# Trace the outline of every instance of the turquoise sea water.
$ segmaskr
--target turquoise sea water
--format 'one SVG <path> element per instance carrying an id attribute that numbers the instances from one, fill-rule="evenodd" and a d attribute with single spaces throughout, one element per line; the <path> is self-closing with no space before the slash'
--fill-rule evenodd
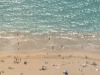
<path id="1" fill-rule="evenodd" d="M 40 33 L 60 32 L 70 31 L 87 32 L 100 32 L 100 0 L 0 0 L 0 30 L 3 31 L 23 31 L 35 34 Z"/>

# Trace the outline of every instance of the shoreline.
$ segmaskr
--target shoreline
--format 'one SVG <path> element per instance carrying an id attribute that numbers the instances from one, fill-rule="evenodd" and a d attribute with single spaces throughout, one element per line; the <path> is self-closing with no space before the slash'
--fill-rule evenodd
<path id="1" fill-rule="evenodd" d="M 94 50 L 99 50 L 100 48 L 100 35 L 87 33 L 88 34 L 81 35 L 81 32 L 80 34 L 76 33 L 72 33 L 68 34 L 70 33 L 63 34 L 65 35 L 58 33 L 60 34 L 54 33 L 50 34 L 34 35 L 28 33 L 12 32 L 6 32 L 5 34 L 1 33 L 0 36 L 0 50 L 4 50 L 4 51 L 9 50 L 13 51 L 11 50 L 49 50 L 47 49 L 52 50 L 91 50 L 89 49 Z"/>

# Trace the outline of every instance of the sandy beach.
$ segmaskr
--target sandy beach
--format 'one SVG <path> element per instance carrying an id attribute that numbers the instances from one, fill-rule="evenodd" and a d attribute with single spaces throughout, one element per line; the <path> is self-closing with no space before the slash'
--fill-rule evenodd
<path id="1" fill-rule="evenodd" d="M 70 50 L 66 51 L 51 51 L 48 50 L 44 51 L 11 51 L 13 52 L 5 51 L 0 51 L 0 75 L 41 75 L 39 74 L 44 75 L 65 75 L 63 74 L 64 70 L 67 70 L 68 71 L 68 75 L 100 75 L 100 52 L 95 51 L 91 52 L 87 51 L 75 51 L 77 50 L 73 51 Z"/>
<path id="2" fill-rule="evenodd" d="M 30 34 L 17 32 L 7 32 L 5 33 L 1 33 L 0 36 L 0 75 L 41 75 L 63 75 L 65 74 L 63 73 L 66 69 L 68 71 L 68 75 L 100 75 L 100 40 L 99 35 L 97 35 L 94 37 L 92 37 L 96 34 L 91 35 L 89 34 L 84 34 L 84 36 L 79 34 L 71 35 L 72 34 L 60 35 L 54 34 L 54 33 L 50 35 L 46 34 L 40 35 L 36 35 L 34 36 Z"/>

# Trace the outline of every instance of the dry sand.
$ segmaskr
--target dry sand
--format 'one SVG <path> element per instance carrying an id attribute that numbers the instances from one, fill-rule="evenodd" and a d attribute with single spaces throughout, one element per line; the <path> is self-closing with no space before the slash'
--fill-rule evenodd
<path id="1" fill-rule="evenodd" d="M 13 52 L 15 51 L 10 52 L 0 51 L 0 75 L 64 75 L 63 72 L 64 70 L 68 70 L 68 75 L 100 75 L 100 52 L 95 51 L 89 52 L 91 51 L 73 51 L 69 50 L 65 51 L 64 50 L 60 51 L 52 51 L 46 50 L 48 51 L 27 51 Z"/>

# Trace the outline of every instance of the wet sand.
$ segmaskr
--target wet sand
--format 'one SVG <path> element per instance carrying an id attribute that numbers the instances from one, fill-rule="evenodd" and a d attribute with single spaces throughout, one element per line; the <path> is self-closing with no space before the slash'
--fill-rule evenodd
<path id="1" fill-rule="evenodd" d="M 73 33 L 69 32 L 71 33 L 67 32 L 62 34 L 58 33 L 60 34 L 54 33 L 49 34 L 33 35 L 28 33 L 20 32 L 6 32 L 4 33 L 0 33 L 0 50 L 6 51 L 11 50 L 9 51 L 18 50 L 88 50 L 95 51 L 93 50 L 97 51 L 100 50 L 100 34 L 92 33 Z"/>

